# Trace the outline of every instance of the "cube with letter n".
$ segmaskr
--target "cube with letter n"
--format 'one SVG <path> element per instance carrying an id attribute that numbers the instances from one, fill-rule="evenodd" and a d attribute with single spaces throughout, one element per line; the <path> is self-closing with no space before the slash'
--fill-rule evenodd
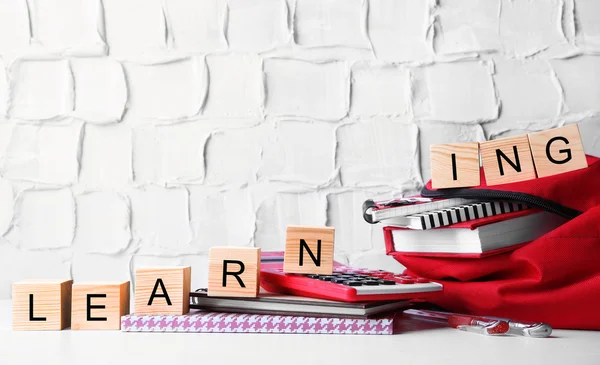
<path id="1" fill-rule="evenodd" d="M 260 248 L 239 247 L 211 247 L 209 251 L 208 296 L 235 297 L 257 297 L 260 286 Z"/>
<path id="2" fill-rule="evenodd" d="M 329 227 L 287 226 L 283 272 L 288 273 L 311 274 L 332 274 L 333 268 L 334 238 L 334 227 Z"/>

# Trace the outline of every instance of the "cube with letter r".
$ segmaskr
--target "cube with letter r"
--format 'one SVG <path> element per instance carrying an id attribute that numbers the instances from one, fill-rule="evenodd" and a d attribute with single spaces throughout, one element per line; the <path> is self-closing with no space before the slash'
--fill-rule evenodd
<path id="1" fill-rule="evenodd" d="M 209 249 L 208 296 L 233 297 L 257 297 L 260 286 L 260 248 L 234 247 L 213 247 Z"/>
<path id="2" fill-rule="evenodd" d="M 329 227 L 288 226 L 286 233 L 286 241 L 283 270 L 286 273 L 313 274 L 321 274 L 328 275 L 332 274 L 333 268 L 334 240 L 334 227 Z"/>

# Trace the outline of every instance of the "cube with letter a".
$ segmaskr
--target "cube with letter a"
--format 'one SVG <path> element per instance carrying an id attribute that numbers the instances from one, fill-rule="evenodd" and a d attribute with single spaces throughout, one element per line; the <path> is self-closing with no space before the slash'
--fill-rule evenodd
<path id="1" fill-rule="evenodd" d="M 211 247 L 209 251 L 208 296 L 235 297 L 257 297 L 260 286 L 260 248 L 215 247 Z"/>
<path id="2" fill-rule="evenodd" d="M 333 268 L 334 238 L 334 227 L 329 227 L 287 226 L 283 271 L 287 273 L 312 274 L 321 274 L 328 275 L 332 274 Z"/>
<path id="3" fill-rule="evenodd" d="M 127 281 L 119 283 L 74 283 L 72 290 L 72 304 L 71 327 L 74 330 L 120 330 L 121 316 L 129 314 L 130 304 L 130 283 Z"/>
<path id="4" fill-rule="evenodd" d="M 71 300 L 72 280 L 27 280 L 13 283 L 12 290 L 12 330 L 61 330 L 70 326 L 71 312 Z"/>
<path id="5" fill-rule="evenodd" d="M 189 301 L 191 274 L 191 269 L 188 265 L 187 267 L 170 267 L 138 268 L 135 275 L 134 314 L 146 314 L 181 315 L 189 312 Z"/>

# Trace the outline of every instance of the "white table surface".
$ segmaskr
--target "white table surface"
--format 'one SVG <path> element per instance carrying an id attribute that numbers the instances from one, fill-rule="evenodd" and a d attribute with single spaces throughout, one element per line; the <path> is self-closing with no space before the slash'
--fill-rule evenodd
<path id="1" fill-rule="evenodd" d="M 222 363 L 227 364 L 359 364 L 368 365 L 391 364 L 512 364 L 596 364 L 600 364 L 600 332 L 555 330 L 551 338 L 539 339 L 516 337 L 489 337 L 415 321 L 404 320 L 401 334 L 384 336 L 333 335 L 253 334 L 149 333 L 128 333 L 117 331 L 34 331 L 12 332 L 11 327 L 11 312 L 10 301 L 3 299 L 0 303 L 0 365 L 27 364 L 88 364 L 171 364 L 192 363 L 201 365 Z"/>

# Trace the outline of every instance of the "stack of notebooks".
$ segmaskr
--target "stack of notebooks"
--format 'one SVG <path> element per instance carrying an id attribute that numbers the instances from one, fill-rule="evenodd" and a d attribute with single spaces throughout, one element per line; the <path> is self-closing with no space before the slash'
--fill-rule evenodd
<path id="1" fill-rule="evenodd" d="M 270 293 L 261 290 L 257 298 L 209 297 L 205 288 L 190 293 L 190 313 L 183 315 L 137 315 L 133 314 L 122 317 L 120 330 L 128 332 L 165 332 L 276 333 L 356 334 L 371 335 L 394 334 L 394 325 L 397 311 L 408 308 L 411 303 L 407 300 L 350 303 Z"/>
<path id="2" fill-rule="evenodd" d="M 481 201 L 460 198 L 440 199 L 431 199 L 418 196 L 377 202 L 367 201 L 363 207 L 365 219 L 370 223 L 382 223 L 387 246 L 394 251 L 412 255 L 431 256 L 480 257 L 508 251 L 535 239 L 563 224 L 566 220 L 553 214 L 534 209 L 522 203 L 507 201 Z"/>

